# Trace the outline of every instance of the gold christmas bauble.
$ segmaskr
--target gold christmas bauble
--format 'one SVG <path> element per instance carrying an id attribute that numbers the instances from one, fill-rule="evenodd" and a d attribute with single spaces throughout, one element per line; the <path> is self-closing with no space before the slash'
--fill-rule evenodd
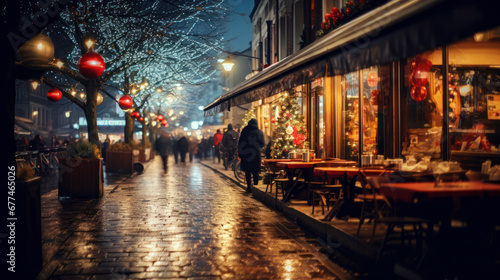
<path id="1" fill-rule="evenodd" d="M 54 46 L 51 40 L 47 35 L 40 33 L 25 43 L 20 47 L 18 51 L 18 55 L 22 63 L 29 66 L 42 65 L 48 64 L 50 62 L 54 59 Z"/>
<path id="2" fill-rule="evenodd" d="M 100 105 L 103 101 L 103 96 L 102 95 L 98 93 L 97 96 L 97 105 Z"/>

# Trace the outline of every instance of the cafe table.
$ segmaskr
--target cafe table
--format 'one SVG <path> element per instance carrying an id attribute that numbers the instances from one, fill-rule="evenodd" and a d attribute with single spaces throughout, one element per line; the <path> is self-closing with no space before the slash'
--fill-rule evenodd
<path id="1" fill-rule="evenodd" d="M 491 254 L 491 243 L 495 236 L 495 228 L 500 222 L 500 184 L 476 181 L 461 181 L 459 182 L 390 182 L 380 184 L 380 192 L 389 199 L 396 203 L 415 206 L 418 211 L 413 213 L 428 220 L 430 225 L 439 225 L 439 230 L 437 234 L 433 234 L 433 226 L 428 226 L 429 236 L 429 245 L 419 264 L 429 261 L 433 262 L 459 256 L 470 261 L 489 261 L 480 259 Z M 463 227 L 452 226 L 452 219 L 465 222 Z M 459 250 L 455 250 L 460 243 Z M 445 258 L 442 254 L 448 254 Z"/>
<path id="2" fill-rule="evenodd" d="M 355 185 L 359 173 L 360 167 L 350 166 L 338 166 L 336 167 L 318 167 L 314 168 L 314 172 L 323 173 L 324 178 L 330 177 L 338 179 L 342 186 L 342 192 L 338 199 L 328 213 L 325 215 L 324 220 L 332 220 L 336 215 L 348 217 L 353 213 Z M 368 169 L 364 168 L 363 171 L 367 176 L 375 176 L 380 175 L 382 169 Z M 384 172 L 392 172 L 391 170 L 387 170 Z"/>
<path id="3" fill-rule="evenodd" d="M 290 199 L 291 195 L 301 189 L 298 188 L 300 179 L 303 178 L 305 182 L 311 180 L 314 168 L 320 166 L 324 166 L 329 164 L 335 162 L 335 160 L 321 161 L 317 160 L 309 162 L 287 161 L 280 161 L 276 163 L 280 166 L 283 166 L 286 170 L 289 179 L 286 191 L 283 197 L 283 201 L 286 202 Z"/>

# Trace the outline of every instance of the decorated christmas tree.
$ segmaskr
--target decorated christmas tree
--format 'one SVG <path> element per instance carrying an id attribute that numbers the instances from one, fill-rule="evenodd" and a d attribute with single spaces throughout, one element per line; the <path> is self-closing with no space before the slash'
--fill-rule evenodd
<path id="1" fill-rule="evenodd" d="M 256 108 L 252 106 L 250 109 L 245 112 L 245 115 L 243 119 L 242 118 L 243 124 L 242 128 L 246 127 L 247 126 L 249 121 L 253 118 L 256 118 L 255 111 Z"/>
<path id="2" fill-rule="evenodd" d="M 304 116 L 301 115 L 300 106 L 296 99 L 295 92 L 286 93 L 279 98 L 277 105 L 279 108 L 279 117 L 273 120 L 276 124 L 275 129 L 272 136 L 271 153 L 272 158 L 287 158 L 289 153 L 297 150 L 305 148 L 307 144 L 306 140 L 306 125 L 304 121 Z"/>

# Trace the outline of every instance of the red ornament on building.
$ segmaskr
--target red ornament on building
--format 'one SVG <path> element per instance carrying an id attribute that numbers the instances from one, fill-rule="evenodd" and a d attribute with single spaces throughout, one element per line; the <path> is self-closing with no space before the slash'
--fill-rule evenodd
<path id="1" fill-rule="evenodd" d="M 49 90 L 47 94 L 47 97 L 50 101 L 55 102 L 59 101 L 62 97 L 62 93 L 59 89 L 55 88 L 53 88 Z"/>
<path id="2" fill-rule="evenodd" d="M 121 97 L 118 102 L 121 109 L 123 110 L 127 110 L 133 107 L 133 102 L 131 97 L 127 95 L 125 95 Z"/>
<path id="3" fill-rule="evenodd" d="M 103 57 L 95 52 L 91 51 L 84 54 L 80 59 L 78 65 L 79 72 L 87 79 L 95 79 L 99 77 L 104 71 L 105 67 L 105 63 Z"/>
<path id="4" fill-rule="evenodd" d="M 411 81 L 413 86 L 423 86 L 427 85 L 428 81 L 428 71 L 416 70 L 411 74 Z"/>
<path id="5" fill-rule="evenodd" d="M 379 79 L 377 74 L 373 72 L 369 72 L 367 78 L 367 82 L 369 87 L 376 87 L 378 85 L 378 81 Z"/>
<path id="6" fill-rule="evenodd" d="M 427 90 L 425 86 L 414 86 L 411 90 L 411 95 L 412 99 L 418 102 L 424 101 L 427 95 Z"/>
<path id="7" fill-rule="evenodd" d="M 165 118 L 161 115 L 158 115 L 157 118 L 158 121 L 163 121 L 164 119 Z"/>

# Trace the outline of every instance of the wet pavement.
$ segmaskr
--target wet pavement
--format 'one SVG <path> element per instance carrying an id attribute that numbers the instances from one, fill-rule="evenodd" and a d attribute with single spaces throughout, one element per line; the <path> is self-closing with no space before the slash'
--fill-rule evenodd
<path id="1" fill-rule="evenodd" d="M 317 238 L 301 229 L 292 221 L 258 201 L 240 187 L 209 168 L 195 162 L 177 166 L 170 160 L 168 172 L 164 175 L 160 165 L 161 159 L 157 157 L 147 164 L 144 174 L 127 175 L 106 173 L 104 196 L 99 199 L 85 200 L 59 199 L 55 188 L 49 183 L 42 188 L 42 214 L 43 268 L 37 279 L 352 279 L 361 276 L 352 267 L 340 266 L 327 257 Z"/>

